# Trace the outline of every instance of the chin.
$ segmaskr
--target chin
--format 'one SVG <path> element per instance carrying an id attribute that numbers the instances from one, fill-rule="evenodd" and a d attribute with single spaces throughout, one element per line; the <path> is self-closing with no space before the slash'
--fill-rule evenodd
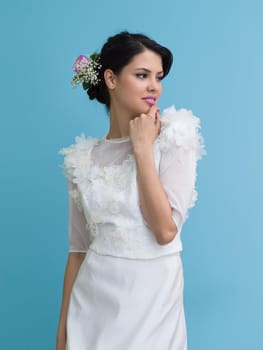
<path id="1" fill-rule="evenodd" d="M 133 119 L 143 113 L 146 114 L 148 113 L 151 107 L 152 106 L 149 106 L 145 104 L 142 106 L 143 105 L 139 106 L 137 107 L 139 108 L 133 108 L 132 112 L 131 110 L 131 115 L 135 116 L 133 118 Z"/>
<path id="2" fill-rule="evenodd" d="M 146 113 L 144 114 L 148 113 L 151 107 L 150 105 L 145 105 L 141 108 L 140 107 L 140 111 L 136 114 Z"/>

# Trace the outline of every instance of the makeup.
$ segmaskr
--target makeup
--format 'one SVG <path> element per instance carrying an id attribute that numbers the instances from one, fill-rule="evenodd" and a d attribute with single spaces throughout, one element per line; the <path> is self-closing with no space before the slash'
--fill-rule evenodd
<path id="1" fill-rule="evenodd" d="M 156 102 L 157 98 L 154 96 L 147 96 L 143 98 L 142 98 L 146 103 L 150 105 L 154 105 Z"/>

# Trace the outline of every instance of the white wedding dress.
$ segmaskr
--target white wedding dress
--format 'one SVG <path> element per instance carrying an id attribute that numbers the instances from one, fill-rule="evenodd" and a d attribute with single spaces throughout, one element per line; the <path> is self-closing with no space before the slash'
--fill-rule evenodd
<path id="1" fill-rule="evenodd" d="M 78 137 L 75 144 L 60 151 L 65 157 L 64 165 L 68 179 L 70 199 L 69 234 L 70 252 L 85 252 L 86 256 L 81 266 L 72 289 L 67 320 L 67 350 L 187 350 L 187 342 L 183 303 L 183 272 L 180 254 L 182 247 L 180 235 L 182 226 L 187 217 L 188 209 L 192 207 L 197 197 L 195 189 L 196 163 L 204 152 L 202 138 L 199 133 L 199 119 L 189 111 L 182 109 L 177 111 L 172 107 L 164 111 L 161 121 L 161 131 L 153 145 L 156 168 L 173 211 L 173 218 L 179 230 L 173 241 L 165 245 L 159 245 L 141 213 L 136 176 L 136 168 L 131 141 L 128 137 L 117 139 L 101 139 Z"/>

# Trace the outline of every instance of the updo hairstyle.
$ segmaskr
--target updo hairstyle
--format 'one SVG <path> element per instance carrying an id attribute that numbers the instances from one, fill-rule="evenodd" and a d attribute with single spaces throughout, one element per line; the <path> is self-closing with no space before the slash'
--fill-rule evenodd
<path id="1" fill-rule="evenodd" d="M 159 44 L 153 40 L 142 34 L 133 34 L 125 31 L 109 38 L 102 48 L 100 55 L 100 62 L 101 66 L 98 77 L 100 81 L 98 85 L 90 87 L 86 92 L 91 100 L 96 99 L 105 105 L 109 110 L 110 104 L 110 98 L 104 78 L 104 71 L 107 69 L 111 69 L 117 76 L 125 66 L 129 64 L 135 55 L 139 54 L 148 49 L 161 56 L 164 75 L 164 77 L 168 74 L 172 64 L 173 58 L 172 54 L 169 49 Z"/>

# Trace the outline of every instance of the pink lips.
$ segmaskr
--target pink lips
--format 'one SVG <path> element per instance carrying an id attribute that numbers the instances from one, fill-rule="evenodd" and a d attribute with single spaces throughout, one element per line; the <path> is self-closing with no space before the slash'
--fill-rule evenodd
<path id="1" fill-rule="evenodd" d="M 154 96 L 147 96 L 143 98 L 142 98 L 146 103 L 150 105 L 154 105 L 156 102 L 157 98 Z"/>

